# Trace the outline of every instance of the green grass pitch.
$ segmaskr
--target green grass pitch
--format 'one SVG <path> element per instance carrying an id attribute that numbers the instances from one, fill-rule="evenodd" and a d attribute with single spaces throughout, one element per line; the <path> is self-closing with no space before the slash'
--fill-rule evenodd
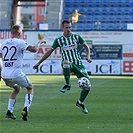
<path id="1" fill-rule="evenodd" d="M 89 110 L 89 114 L 83 114 L 81 110 L 75 104 L 80 94 L 80 89 L 77 85 L 77 79 L 75 76 L 71 76 L 71 83 L 72 87 L 71 90 L 65 93 L 61 93 L 59 90 L 64 84 L 64 80 L 63 75 L 28 75 L 35 87 L 34 92 L 34 96 L 31 108 L 30 107 L 28 121 L 26 122 L 22 120 L 21 115 L 21 111 L 23 108 L 26 89 L 22 89 L 18 95 L 16 104 L 14 110 L 14 114 L 17 118 L 16 120 L 12 120 L 4 117 L 7 110 L 7 106 L 8 98 L 12 89 L 5 86 L 3 81 L 1 81 L 0 86 L 0 133 L 133 133 L 133 76 L 91 76 L 91 81 L 92 87 L 90 92 L 84 103 Z"/>

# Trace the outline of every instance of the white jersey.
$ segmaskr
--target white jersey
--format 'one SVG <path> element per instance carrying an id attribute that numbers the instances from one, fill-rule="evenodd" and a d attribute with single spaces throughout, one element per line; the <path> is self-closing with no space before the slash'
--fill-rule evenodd
<path id="1" fill-rule="evenodd" d="M 3 79 L 6 78 L 16 78 L 21 75 L 26 75 L 22 72 L 21 67 L 22 69 L 23 57 L 23 51 L 27 49 L 26 48 L 30 45 L 28 44 L 24 41 L 25 40 L 15 38 L 11 38 L 6 40 L 2 43 L 2 44 L 0 48 L 0 53 L 2 53 L 2 72 L 1 74 Z"/>

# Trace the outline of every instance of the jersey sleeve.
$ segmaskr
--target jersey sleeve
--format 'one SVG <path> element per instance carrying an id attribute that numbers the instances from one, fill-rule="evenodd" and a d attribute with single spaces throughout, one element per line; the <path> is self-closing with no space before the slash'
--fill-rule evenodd
<path id="1" fill-rule="evenodd" d="M 86 44 L 86 42 L 84 38 L 80 35 L 78 35 L 79 41 L 81 45 Z"/>
<path id="2" fill-rule="evenodd" d="M 50 47 L 53 49 L 57 49 L 55 48 L 59 47 L 59 45 L 57 39 L 55 39 L 52 46 Z"/>
<path id="3" fill-rule="evenodd" d="M 26 50 L 27 48 L 30 44 L 29 45 L 26 41 L 22 40 L 21 41 L 21 48 L 22 50 Z"/>

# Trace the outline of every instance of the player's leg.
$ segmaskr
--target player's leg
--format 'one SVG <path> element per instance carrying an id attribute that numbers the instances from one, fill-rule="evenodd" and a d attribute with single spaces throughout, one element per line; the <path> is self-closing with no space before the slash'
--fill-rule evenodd
<path id="1" fill-rule="evenodd" d="M 86 98 L 88 95 L 90 90 L 90 86 L 88 86 L 88 89 L 82 89 L 80 95 L 79 99 L 76 103 L 77 106 L 82 108 L 82 112 L 84 113 L 88 113 L 88 111 L 83 103 Z M 77 77 L 78 78 L 84 77 L 88 78 L 89 81 L 89 76 L 84 66 L 82 65 L 78 66 L 80 65 L 74 65 L 73 70 L 75 74 Z"/>
<path id="2" fill-rule="evenodd" d="M 26 88 L 27 90 L 25 97 L 24 107 L 22 113 L 21 111 L 22 117 L 22 119 L 25 121 L 27 121 L 28 116 L 28 112 L 30 107 L 32 103 L 33 95 L 34 91 L 34 87 L 30 81 L 30 79 L 26 76 L 25 76 L 21 79 L 21 83 L 19 83 L 19 85 Z"/>
<path id="3" fill-rule="evenodd" d="M 71 73 L 70 66 L 70 62 L 66 60 L 62 63 L 64 77 L 66 83 L 64 87 L 59 90 L 64 93 L 65 92 L 68 90 L 70 90 L 71 86 L 70 83 L 70 71 Z"/>
<path id="4" fill-rule="evenodd" d="M 6 115 L 6 117 L 13 119 L 16 119 L 16 116 L 13 115 L 14 106 L 16 102 L 16 98 L 18 93 L 19 93 L 20 89 L 20 86 L 16 85 L 13 81 L 12 79 L 3 79 L 6 85 L 13 88 L 13 90 L 11 94 L 10 95 L 8 102 L 8 109 Z"/>

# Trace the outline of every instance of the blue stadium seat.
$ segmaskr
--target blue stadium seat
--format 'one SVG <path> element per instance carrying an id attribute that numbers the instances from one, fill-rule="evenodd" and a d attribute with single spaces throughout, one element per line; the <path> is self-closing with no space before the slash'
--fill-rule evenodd
<path id="1" fill-rule="evenodd" d="M 121 24 L 119 23 L 115 23 L 115 29 L 121 29 Z"/>
<path id="2" fill-rule="evenodd" d="M 112 7 L 110 8 L 109 9 L 109 15 L 115 15 L 116 13 L 115 9 L 116 8 Z"/>
<path id="3" fill-rule="evenodd" d="M 63 20 L 69 20 L 70 16 L 68 15 L 64 15 L 63 18 Z"/>
<path id="4" fill-rule="evenodd" d="M 72 30 L 77 30 L 77 24 L 72 24 Z"/>
<path id="5" fill-rule="evenodd" d="M 122 10 L 124 10 L 123 13 L 125 15 L 130 15 L 131 13 L 131 8 L 127 7 L 126 7 Z"/>
<path id="6" fill-rule="evenodd" d="M 123 15 L 123 8 L 121 7 L 117 7 L 116 10 L 116 15 Z"/>
<path id="7" fill-rule="evenodd" d="M 69 7 L 65 7 L 64 10 L 64 14 L 71 14 L 71 8 Z"/>
<path id="8" fill-rule="evenodd" d="M 124 7 L 130 7 L 132 3 L 128 1 L 125 1 L 124 5 L 126 6 Z"/>
<path id="9" fill-rule="evenodd" d="M 131 17 L 132 20 L 131 20 L 133 24 L 133 16 L 132 14 Z"/>
<path id="10" fill-rule="evenodd" d="M 117 2 L 117 0 L 109 0 L 109 2 Z"/>
<path id="11" fill-rule="evenodd" d="M 93 20 L 93 19 L 92 15 L 87 15 L 86 18 L 86 22 L 92 22 Z"/>
<path id="12" fill-rule="evenodd" d="M 72 7 L 71 11 L 73 14 L 75 10 L 79 10 L 78 9 L 77 7 Z"/>
<path id="13" fill-rule="evenodd" d="M 101 4 L 101 0 L 95 0 L 94 5 L 94 7 L 101 7 L 102 3 Z"/>
<path id="14" fill-rule="evenodd" d="M 131 23 L 132 21 L 132 19 L 131 15 L 123 15 L 123 22 L 126 23 Z"/>
<path id="15" fill-rule="evenodd" d="M 96 23 L 92 23 L 92 29 L 98 29 L 98 25 Z"/>
<path id="16" fill-rule="evenodd" d="M 100 16 L 100 20 L 102 23 L 106 23 L 108 19 L 108 16 L 106 15 L 102 15 Z"/>
<path id="17" fill-rule="evenodd" d="M 86 8 L 82 7 L 81 7 L 79 8 L 78 9 L 79 13 L 84 14 L 86 14 L 87 10 L 86 12 Z"/>
<path id="18" fill-rule="evenodd" d="M 100 15 L 94 15 L 93 18 L 94 23 L 95 22 L 100 21 Z"/>
<path id="19" fill-rule="evenodd" d="M 71 0 L 65 0 L 64 2 L 64 6 L 67 7 L 71 7 Z"/>
<path id="20" fill-rule="evenodd" d="M 102 0 L 102 7 L 109 7 L 109 4 L 107 0 Z"/>
<path id="21" fill-rule="evenodd" d="M 86 0 L 80 0 L 79 2 L 79 6 L 82 7 L 86 7 L 87 5 L 87 4 Z"/>
<path id="22" fill-rule="evenodd" d="M 86 17 L 84 16 L 79 16 L 78 22 L 80 23 L 84 23 L 86 21 Z"/>
<path id="23" fill-rule="evenodd" d="M 87 15 L 93 15 L 93 8 L 89 7 L 87 7 L 86 12 Z"/>
<path id="24" fill-rule="evenodd" d="M 108 21 L 109 22 L 113 22 L 113 24 L 116 20 L 116 16 L 114 15 L 109 15 L 108 18 L 107 22 Z"/>
<path id="25" fill-rule="evenodd" d="M 94 10 L 94 15 L 100 15 L 101 13 L 101 8 L 99 7 L 95 7 Z"/>
<path id="26" fill-rule="evenodd" d="M 122 23 L 122 27 L 121 28 L 125 30 L 127 29 L 127 23 Z"/>
<path id="27" fill-rule="evenodd" d="M 85 30 L 90 30 L 91 28 L 91 23 L 85 23 Z"/>
<path id="28" fill-rule="evenodd" d="M 115 29 L 115 24 L 113 23 L 108 23 L 107 26 L 107 28 L 112 30 Z"/>
<path id="29" fill-rule="evenodd" d="M 94 0 L 87 0 L 87 7 L 93 7 L 94 6 L 94 2 L 93 4 Z"/>
<path id="30" fill-rule="evenodd" d="M 85 25 L 83 24 L 85 23 L 77 23 L 77 30 L 84 30 Z"/>
<path id="31" fill-rule="evenodd" d="M 117 3 L 117 7 L 123 7 L 124 6 L 124 2 L 121 1 L 123 0 L 118 0 Z"/>
<path id="32" fill-rule="evenodd" d="M 102 7 L 102 9 L 101 14 L 104 15 L 108 15 L 109 9 L 108 7 Z"/>
<path id="33" fill-rule="evenodd" d="M 109 7 L 116 7 L 116 2 L 117 4 L 116 0 L 114 1 L 110 1 L 109 3 Z"/>
<path id="34" fill-rule="evenodd" d="M 72 2 L 72 7 L 78 7 L 79 5 L 78 0 L 74 0 L 70 1 Z"/>
<path id="35" fill-rule="evenodd" d="M 101 23 L 100 25 L 100 29 L 106 30 L 107 28 L 107 23 Z"/>
<path id="36" fill-rule="evenodd" d="M 123 15 L 116 15 L 116 21 L 118 22 L 123 20 Z"/>

